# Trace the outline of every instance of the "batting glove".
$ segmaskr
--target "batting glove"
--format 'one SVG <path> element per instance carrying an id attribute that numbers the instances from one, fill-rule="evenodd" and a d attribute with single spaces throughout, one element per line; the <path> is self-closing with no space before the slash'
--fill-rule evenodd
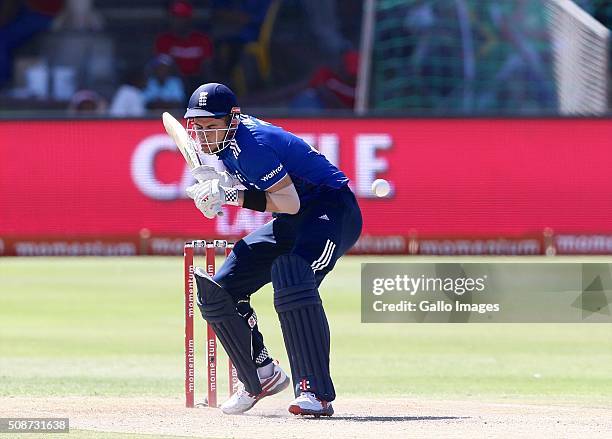
<path id="1" fill-rule="evenodd" d="M 225 204 L 238 205 L 237 189 L 220 186 L 218 178 L 200 183 L 195 184 L 187 188 L 186 192 L 189 197 L 193 199 L 196 206 L 207 218 L 211 219 L 218 215 L 222 214 L 221 206 Z"/>
<path id="2" fill-rule="evenodd" d="M 227 172 L 219 172 L 212 166 L 205 165 L 201 165 L 196 167 L 191 170 L 192 174 L 198 182 L 204 182 L 216 179 L 219 180 L 220 186 L 227 187 L 233 187 L 240 183 Z"/>

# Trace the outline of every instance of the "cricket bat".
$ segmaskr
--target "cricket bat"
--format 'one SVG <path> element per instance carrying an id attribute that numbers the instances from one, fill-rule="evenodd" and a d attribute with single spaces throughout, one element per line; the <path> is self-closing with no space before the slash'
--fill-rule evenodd
<path id="1" fill-rule="evenodd" d="M 191 170 L 203 164 L 200 159 L 194 146 L 192 140 L 181 123 L 175 119 L 172 115 L 165 111 L 162 115 L 162 121 L 167 134 L 172 138 Z M 223 212 L 219 211 L 216 215 L 223 216 Z"/>
<path id="2" fill-rule="evenodd" d="M 175 119 L 172 115 L 165 111 L 162 116 L 162 121 L 166 131 L 174 141 L 177 147 L 183 156 L 189 167 L 193 169 L 198 166 L 203 165 L 194 147 L 192 139 L 189 136 L 187 132 L 180 122 Z"/>

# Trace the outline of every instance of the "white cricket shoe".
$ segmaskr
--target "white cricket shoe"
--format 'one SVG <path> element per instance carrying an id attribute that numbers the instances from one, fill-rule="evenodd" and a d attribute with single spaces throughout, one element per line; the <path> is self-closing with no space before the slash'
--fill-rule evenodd
<path id="1" fill-rule="evenodd" d="M 254 395 L 245 390 L 244 385 L 240 383 L 237 391 L 225 402 L 220 407 L 223 413 L 228 414 L 240 414 L 249 410 L 262 398 L 276 394 L 287 388 L 290 381 L 286 374 L 280 367 L 277 362 L 273 362 L 274 366 L 272 375 L 266 378 L 260 379 L 262 391 L 259 395 Z"/>
<path id="2" fill-rule="evenodd" d="M 302 392 L 290 405 L 288 409 L 289 412 L 295 415 L 312 415 L 316 417 L 325 416 L 331 416 L 334 412 L 331 402 L 324 401 L 317 398 L 315 394 L 311 392 Z"/>

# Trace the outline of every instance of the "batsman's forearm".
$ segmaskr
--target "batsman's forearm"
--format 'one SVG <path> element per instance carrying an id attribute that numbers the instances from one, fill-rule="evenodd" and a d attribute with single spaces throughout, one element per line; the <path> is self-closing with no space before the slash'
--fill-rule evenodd
<path id="1" fill-rule="evenodd" d="M 291 195 L 287 194 L 279 194 L 280 191 L 272 193 L 266 193 L 267 204 L 266 207 L 266 211 L 271 212 L 280 213 L 295 214 L 299 211 L 300 207 L 300 200 L 295 193 L 295 197 Z"/>

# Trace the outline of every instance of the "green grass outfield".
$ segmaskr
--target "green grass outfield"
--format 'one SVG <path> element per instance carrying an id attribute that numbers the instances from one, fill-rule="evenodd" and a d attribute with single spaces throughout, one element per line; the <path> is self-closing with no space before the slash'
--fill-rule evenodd
<path id="1" fill-rule="evenodd" d="M 0 258 L 0 396 L 40 395 L 179 396 L 184 390 L 182 257 L 136 257 L 132 258 Z M 332 331 L 332 372 L 339 395 L 509 399 L 536 399 L 612 401 L 612 324 L 360 324 L 359 263 L 366 261 L 401 261 L 401 258 L 375 258 L 347 257 L 341 261 L 321 289 Z M 272 305 L 272 292 L 269 286 L 254 296 L 254 304 L 270 351 L 288 369 L 277 318 Z M 202 361 L 198 361 L 199 376 L 203 375 Z"/>

